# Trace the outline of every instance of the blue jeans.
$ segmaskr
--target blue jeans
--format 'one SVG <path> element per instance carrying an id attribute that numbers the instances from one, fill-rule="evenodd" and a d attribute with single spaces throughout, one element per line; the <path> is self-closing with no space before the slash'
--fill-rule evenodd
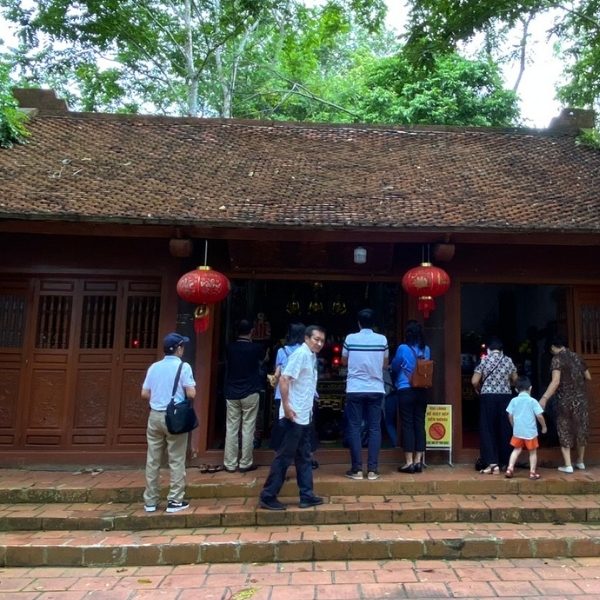
<path id="1" fill-rule="evenodd" d="M 378 467 L 378 460 L 381 444 L 381 409 L 383 397 L 383 393 L 346 393 L 346 408 L 348 420 L 348 441 L 350 452 L 352 471 L 362 470 L 361 441 L 361 425 L 363 417 L 363 411 L 365 408 L 368 427 L 368 471 L 376 471 Z"/>
<path id="2" fill-rule="evenodd" d="M 397 392 L 392 392 L 385 397 L 384 406 L 385 427 L 393 447 L 398 447 L 397 417 L 398 415 L 398 401 Z"/>
<path id="3" fill-rule="evenodd" d="M 312 424 L 300 425 L 284 417 L 280 420 L 278 426 L 281 430 L 281 441 L 271 466 L 270 471 L 260 495 L 261 499 L 267 501 L 276 499 L 284 483 L 288 467 L 295 462 L 297 483 L 299 490 L 300 501 L 306 501 L 314 498 L 312 465 L 311 460 L 311 450 Z"/>

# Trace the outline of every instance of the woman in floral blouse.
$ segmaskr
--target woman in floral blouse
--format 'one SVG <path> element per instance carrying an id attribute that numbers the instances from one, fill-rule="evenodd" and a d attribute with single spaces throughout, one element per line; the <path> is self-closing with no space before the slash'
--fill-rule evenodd
<path id="1" fill-rule="evenodd" d="M 591 375 L 583 359 L 567 348 L 567 341 L 562 335 L 557 335 L 553 338 L 550 350 L 553 355 L 551 364 L 552 376 L 550 383 L 539 401 L 543 409 L 551 397 L 556 394 L 556 422 L 559 441 L 564 461 L 564 466 L 559 466 L 558 470 L 565 473 L 573 473 L 574 469 L 571 462 L 571 447 L 577 447 L 577 460 L 574 466 L 581 470 L 585 469 L 584 459 L 585 449 L 589 433 L 589 424 L 588 401 L 586 390 L 586 381 L 591 380 Z"/>
<path id="2" fill-rule="evenodd" d="M 486 467 L 479 472 L 489 474 L 498 474 L 508 463 L 512 449 L 510 445 L 512 430 L 506 413 L 506 409 L 512 397 L 512 386 L 517 378 L 517 370 L 511 358 L 504 355 L 502 342 L 498 338 L 494 338 L 489 341 L 487 354 L 476 367 L 471 381 L 474 388 L 480 395 L 480 440 L 482 460 Z"/>

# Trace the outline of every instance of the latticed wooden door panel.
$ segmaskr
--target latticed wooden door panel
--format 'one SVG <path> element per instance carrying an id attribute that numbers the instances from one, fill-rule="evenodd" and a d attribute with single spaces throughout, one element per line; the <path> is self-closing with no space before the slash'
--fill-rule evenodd
<path id="1" fill-rule="evenodd" d="M 69 368 L 70 348 L 74 328 L 73 312 L 76 289 L 76 282 L 68 279 L 35 280 L 32 312 L 34 337 L 32 350 L 28 353 L 26 379 L 22 401 L 25 410 L 23 428 L 25 446 L 64 446 L 68 429 L 69 395 Z"/>
<path id="2" fill-rule="evenodd" d="M 17 282 L 0 281 L 0 426 L 0 447 L 115 450 L 127 448 L 143 448 L 148 407 L 140 398 L 141 385 L 148 365 L 156 359 L 161 305 L 159 280 L 34 278 Z"/>
<path id="3" fill-rule="evenodd" d="M 5 281 L 0 291 L 0 448 L 16 444 L 18 439 L 19 404 L 18 400 L 22 389 L 24 358 L 24 349 L 26 333 L 27 307 L 29 292 L 27 281 Z"/>

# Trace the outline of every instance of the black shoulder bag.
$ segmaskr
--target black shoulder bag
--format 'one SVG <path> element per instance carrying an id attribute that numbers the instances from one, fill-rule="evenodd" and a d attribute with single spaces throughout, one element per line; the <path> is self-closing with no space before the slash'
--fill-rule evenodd
<path id="1" fill-rule="evenodd" d="M 186 397 L 182 402 L 175 403 L 175 397 L 183 364 L 183 362 L 181 362 L 177 371 L 173 387 L 171 399 L 167 407 L 165 417 L 166 425 L 169 433 L 174 434 L 186 433 L 191 431 L 198 426 L 198 420 L 191 400 Z"/>

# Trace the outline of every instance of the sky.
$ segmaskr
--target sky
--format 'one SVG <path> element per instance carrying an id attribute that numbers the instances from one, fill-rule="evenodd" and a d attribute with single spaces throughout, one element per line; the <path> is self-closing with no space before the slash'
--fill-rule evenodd
<path id="1" fill-rule="evenodd" d="M 544 128 L 548 126 L 552 118 L 559 115 L 561 108 L 560 104 L 555 100 L 555 87 L 560 78 L 563 64 L 552 54 L 552 43 L 546 39 L 545 32 L 550 27 L 552 20 L 552 15 L 542 15 L 531 26 L 531 37 L 528 43 L 528 50 L 531 63 L 527 66 L 519 88 L 521 115 L 524 125 L 529 127 Z M 406 9 L 403 0 L 386 0 L 388 5 L 387 24 L 401 33 L 406 19 Z M 505 68 L 504 75 L 507 86 L 512 88 L 517 76 L 517 68 Z M 5 22 L 0 17 L 0 39 L 9 40 L 11 36 Z M 314 4 L 320 0 L 305 0 L 305 4 Z"/>

